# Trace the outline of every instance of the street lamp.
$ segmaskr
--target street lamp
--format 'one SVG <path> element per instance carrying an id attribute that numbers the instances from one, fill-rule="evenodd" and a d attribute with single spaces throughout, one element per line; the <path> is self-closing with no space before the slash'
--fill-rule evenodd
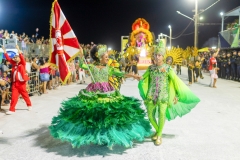
<path id="1" fill-rule="evenodd" d="M 197 47 L 198 43 L 198 33 L 197 35 L 198 31 L 198 15 L 197 11 L 198 7 L 198 0 L 194 1 L 196 2 L 195 5 L 196 3 L 195 8 L 195 13 L 194 18 L 190 18 L 189 16 L 183 14 L 179 11 L 176 11 L 177 13 L 193 21 L 194 21 L 195 30 L 194 33 L 195 31 L 194 38 L 194 47 Z"/>
<path id="2" fill-rule="evenodd" d="M 176 11 L 177 13 L 193 21 L 194 21 L 194 19 L 184 14 L 179 11 Z"/>
<path id="3" fill-rule="evenodd" d="M 218 0 L 214 3 L 199 13 L 198 12 L 198 0 L 195 0 L 195 14 L 193 19 L 185 15 L 178 11 L 176 12 L 179 14 L 185 17 L 194 21 L 195 30 L 194 33 L 195 31 L 194 38 L 194 47 L 197 47 L 198 45 L 198 20 L 199 14 L 201 14 L 213 6 L 221 0 Z"/>
<path id="4" fill-rule="evenodd" d="M 170 36 L 169 34 L 170 40 L 170 49 L 172 46 L 172 29 L 170 24 L 168 27 L 170 30 Z"/>
<path id="5" fill-rule="evenodd" d="M 195 22 L 194 25 L 195 26 L 194 33 L 194 47 L 196 47 L 197 49 L 198 45 L 198 0 L 195 0 L 195 9 L 194 22 Z"/>
<path id="6" fill-rule="evenodd" d="M 220 14 L 222 18 L 221 31 L 222 33 L 224 29 L 224 13 L 222 12 L 220 12 Z"/>
<path id="7" fill-rule="evenodd" d="M 110 48 L 108 48 L 108 51 L 113 50 Z"/>

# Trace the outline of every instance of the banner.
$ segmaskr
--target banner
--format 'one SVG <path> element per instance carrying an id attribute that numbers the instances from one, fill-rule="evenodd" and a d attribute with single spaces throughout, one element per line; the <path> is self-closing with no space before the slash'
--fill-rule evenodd
<path id="1" fill-rule="evenodd" d="M 1 41 L 3 42 L 1 42 L 3 46 L 7 49 L 16 49 L 17 41 L 17 39 L 2 39 Z"/>
<path id="2" fill-rule="evenodd" d="M 75 58 L 80 52 L 80 46 L 78 41 L 71 27 L 61 9 L 59 4 L 58 4 L 57 0 L 55 0 L 52 5 L 52 9 L 50 21 L 50 63 L 51 63 L 59 68 L 60 78 L 64 85 L 67 81 L 67 80 L 71 74 L 68 67 L 67 62 L 69 62 Z"/>

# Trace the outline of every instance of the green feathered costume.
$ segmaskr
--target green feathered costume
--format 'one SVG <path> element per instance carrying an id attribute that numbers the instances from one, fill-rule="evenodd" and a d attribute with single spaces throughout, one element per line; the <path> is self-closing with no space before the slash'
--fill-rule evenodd
<path id="1" fill-rule="evenodd" d="M 163 63 L 163 64 L 159 66 L 154 64 L 154 65 L 149 66 L 147 70 L 142 77 L 138 85 L 139 90 L 140 94 L 144 101 L 144 103 L 147 109 L 149 119 L 156 131 L 154 138 L 156 146 L 161 144 L 161 139 L 163 127 L 164 127 L 165 119 L 172 120 L 176 118 L 177 116 L 181 117 L 186 114 L 190 112 L 201 100 L 196 96 L 192 92 L 179 78 L 168 64 Z M 155 62 L 158 61 L 157 57 L 164 56 L 165 51 L 161 45 L 159 46 L 155 46 Z M 178 98 L 178 102 L 174 105 L 174 99 Z M 158 122 L 155 116 L 157 111 L 158 113 Z"/>
<path id="2" fill-rule="evenodd" d="M 61 140 L 70 142 L 73 147 L 79 147 L 83 145 L 95 144 L 100 145 L 107 145 L 110 149 L 114 145 L 122 145 L 126 147 L 132 147 L 133 143 L 133 140 L 139 141 L 143 141 L 144 137 L 148 137 L 152 134 L 150 122 L 145 118 L 145 112 L 140 108 L 141 104 L 141 101 L 133 97 L 128 97 L 121 95 L 119 91 L 114 89 L 109 82 L 109 77 L 113 75 L 118 76 L 123 76 L 125 74 L 107 65 L 101 69 L 93 65 L 85 65 L 81 59 L 80 67 L 87 70 L 89 66 L 95 81 L 88 85 L 86 89 L 81 90 L 78 95 L 63 102 L 58 115 L 52 119 L 52 123 L 50 127 L 50 132 L 53 137 Z"/>

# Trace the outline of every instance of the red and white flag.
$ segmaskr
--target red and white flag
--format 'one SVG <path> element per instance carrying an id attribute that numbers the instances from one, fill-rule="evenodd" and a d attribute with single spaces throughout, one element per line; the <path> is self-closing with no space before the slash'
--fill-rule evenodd
<path id="1" fill-rule="evenodd" d="M 68 67 L 67 62 L 68 62 L 75 58 L 80 52 L 80 46 L 78 41 L 71 27 L 63 13 L 57 1 L 58 0 L 54 0 L 52 7 L 50 22 L 50 63 L 58 67 L 59 69 L 60 74 L 60 78 L 63 83 L 66 83 L 67 80 L 71 74 Z"/>

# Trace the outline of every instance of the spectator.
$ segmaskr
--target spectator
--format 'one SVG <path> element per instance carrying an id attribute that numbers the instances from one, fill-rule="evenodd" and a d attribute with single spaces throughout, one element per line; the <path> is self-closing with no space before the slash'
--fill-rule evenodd
<path id="1" fill-rule="evenodd" d="M 7 72 L 4 72 L 3 75 L 2 80 L 4 80 L 5 81 L 4 86 L 5 87 L 1 87 L 2 100 L 1 103 L 2 106 L 6 106 L 5 102 L 6 104 L 6 102 L 9 103 L 9 99 L 10 97 L 8 95 L 10 87 L 10 84 L 11 82 L 9 77 L 7 77 Z"/>
<path id="2" fill-rule="evenodd" d="M 85 70 L 81 68 L 79 68 L 79 76 L 80 84 L 85 83 L 85 78 L 86 80 L 85 74 Z"/>
<path id="3" fill-rule="evenodd" d="M 6 90 L 6 89 L 8 86 L 9 85 L 8 82 L 4 81 L 6 80 L 0 79 L 0 109 L 1 113 L 3 111 L 5 111 L 1 109 L 1 106 L 4 105 L 5 107 L 6 103 L 5 105 L 3 98 L 5 98 L 7 93 Z"/>
<path id="4" fill-rule="evenodd" d="M 31 72 L 37 72 L 39 69 L 37 57 L 33 57 L 32 59 L 31 66 Z"/>
<path id="5" fill-rule="evenodd" d="M 22 36 L 23 40 L 26 36 L 25 32 L 23 32 Z"/>
<path id="6" fill-rule="evenodd" d="M 0 30 L 0 39 L 4 38 L 3 37 L 3 30 Z"/>
<path id="7" fill-rule="evenodd" d="M 26 70 L 28 74 L 31 72 L 31 64 L 28 57 L 25 58 L 26 64 Z"/>
<path id="8" fill-rule="evenodd" d="M 2 66 L 2 73 L 7 72 L 8 77 L 10 77 L 11 74 L 10 63 L 9 61 L 5 60 L 3 65 Z"/>
<path id="9" fill-rule="evenodd" d="M 42 92 L 43 94 L 47 94 L 46 87 L 48 80 L 49 82 L 50 77 L 49 72 L 49 68 L 47 68 L 51 65 L 46 61 L 48 59 L 41 58 L 40 60 L 39 58 L 40 66 L 40 79 L 42 82 L 43 83 L 42 88 Z"/>
<path id="10" fill-rule="evenodd" d="M 55 79 L 56 82 L 56 85 L 59 86 L 60 84 L 60 76 L 59 69 L 56 69 L 55 74 L 56 78 L 55 76 L 56 81 Z"/>
<path id="11" fill-rule="evenodd" d="M 8 30 L 5 30 L 4 34 L 4 38 L 7 39 L 11 38 L 10 37 L 9 32 L 8 34 Z"/>
<path id="12" fill-rule="evenodd" d="M 31 40 L 30 38 L 30 43 L 36 43 L 36 40 L 35 35 L 32 35 Z"/>
<path id="13" fill-rule="evenodd" d="M 16 39 L 15 34 L 13 30 L 10 35 L 11 40 L 12 39 L 15 39 L 15 37 Z"/>
<path id="14" fill-rule="evenodd" d="M 53 85 L 54 80 L 53 77 L 55 78 L 54 75 L 55 75 L 54 68 L 51 66 L 47 67 L 49 68 L 49 76 L 50 74 L 49 81 L 47 83 L 47 89 L 50 90 L 54 88 Z M 45 60 L 48 61 L 48 58 Z"/>
<path id="15" fill-rule="evenodd" d="M 71 81 L 69 82 L 75 82 L 76 80 L 76 72 L 75 65 L 72 59 L 69 64 L 69 68 L 71 73 L 71 77 L 70 75 Z"/>
<path id="16" fill-rule="evenodd" d="M 22 50 L 25 56 L 27 54 L 26 51 L 27 53 L 26 41 L 27 43 L 26 38 L 21 37 L 24 39 L 21 40 L 21 44 Z"/>
<path id="17" fill-rule="evenodd" d="M 218 54 L 220 50 L 219 48 L 216 53 L 212 52 L 211 55 L 212 56 L 209 60 L 209 66 L 210 78 L 211 80 L 209 86 L 212 87 L 213 87 L 214 78 L 211 77 L 213 77 L 212 74 L 214 74 L 213 67 L 214 64 L 217 64 L 216 57 Z"/>
<path id="18" fill-rule="evenodd" d="M 35 37 L 36 39 L 40 37 L 39 34 L 39 28 L 36 28 L 36 32 Z"/>

